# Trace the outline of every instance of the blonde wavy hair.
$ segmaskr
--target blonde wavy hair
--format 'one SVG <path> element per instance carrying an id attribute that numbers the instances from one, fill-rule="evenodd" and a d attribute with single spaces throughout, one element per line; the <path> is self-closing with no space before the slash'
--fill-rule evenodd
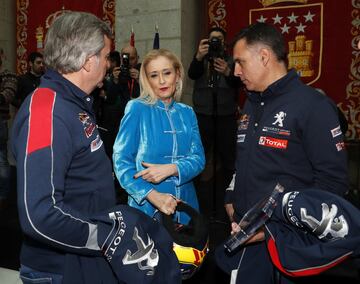
<path id="1" fill-rule="evenodd" d="M 183 84 L 184 72 L 183 66 L 181 62 L 175 54 L 170 51 L 166 49 L 154 49 L 147 53 L 144 58 L 141 66 L 139 80 L 140 78 L 140 94 L 139 98 L 149 104 L 155 104 L 158 99 L 151 87 L 146 73 L 146 69 L 149 63 L 159 57 L 162 56 L 166 58 L 171 61 L 175 70 L 179 77 L 174 96 L 175 101 L 179 101 L 181 97 Z"/>

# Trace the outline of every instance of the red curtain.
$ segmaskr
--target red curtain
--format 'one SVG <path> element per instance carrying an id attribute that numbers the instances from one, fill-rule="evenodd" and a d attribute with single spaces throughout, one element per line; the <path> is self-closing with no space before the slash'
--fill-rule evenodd
<path id="1" fill-rule="evenodd" d="M 262 21 L 275 25 L 283 34 L 288 46 L 289 56 L 289 65 L 297 70 L 305 83 L 321 89 L 336 102 L 347 118 L 349 123 L 349 129 L 346 135 L 351 139 L 359 139 L 360 135 L 360 52 L 356 46 L 360 38 L 359 11 L 360 1 L 314 0 L 298 0 L 294 1 L 282 0 L 209 0 L 207 8 L 208 12 L 208 27 L 221 26 L 227 31 L 229 42 L 240 29 L 256 21 Z"/>
<path id="2" fill-rule="evenodd" d="M 76 0 L 53 0 L 49 1 L 39 0 L 17 0 L 17 6 L 16 17 L 17 21 L 16 25 L 17 41 L 17 59 L 16 63 L 17 69 L 17 73 L 21 74 L 26 72 L 28 68 L 27 63 L 28 54 L 34 51 L 42 51 L 46 33 L 53 20 L 61 14 L 64 10 L 81 11 L 89 12 L 94 14 L 114 28 L 115 8 L 115 0 L 94 0 L 90 1 Z"/>

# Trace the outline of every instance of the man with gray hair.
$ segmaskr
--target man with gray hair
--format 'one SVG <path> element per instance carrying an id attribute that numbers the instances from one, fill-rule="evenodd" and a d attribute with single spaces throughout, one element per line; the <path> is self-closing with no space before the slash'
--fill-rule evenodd
<path id="1" fill-rule="evenodd" d="M 115 196 L 114 183 L 110 161 L 107 156 L 97 128 L 91 93 L 97 85 L 101 85 L 108 68 L 112 34 L 110 28 L 94 15 L 82 12 L 66 12 L 57 18 L 50 27 L 45 40 L 44 59 L 47 69 L 38 88 L 26 98 L 19 110 L 13 125 L 12 138 L 12 150 L 17 163 L 18 206 L 20 223 L 24 236 L 20 259 L 21 264 L 20 273 L 23 283 L 47 283 L 58 284 L 75 283 L 79 284 L 98 283 L 114 284 L 121 283 L 165 283 L 180 283 L 181 275 L 177 258 L 173 250 L 173 240 L 160 224 L 141 212 L 126 205 L 115 205 Z"/>
<path id="2" fill-rule="evenodd" d="M 20 273 L 24 284 L 39 278 L 49 280 L 43 283 L 66 283 L 65 274 L 68 268 L 70 256 L 86 255 L 98 258 L 97 262 L 107 264 L 98 243 L 97 225 L 90 221 L 90 216 L 115 206 L 115 195 L 110 161 L 106 155 L 97 128 L 94 114 L 92 108 L 93 98 L 89 95 L 96 86 L 102 82 L 108 67 L 108 55 L 110 51 L 112 34 L 111 29 L 103 22 L 92 14 L 80 12 L 66 12 L 56 19 L 48 30 L 45 43 L 44 58 L 47 70 L 42 79 L 39 88 L 26 98 L 19 111 L 14 122 L 12 134 L 12 150 L 17 163 L 17 177 L 19 218 L 24 235 L 24 239 L 20 257 L 21 263 Z M 114 283 L 105 275 L 101 275 L 106 283 Z M 112 273 L 109 265 L 106 271 Z M 76 271 L 80 276 L 82 271 Z"/>

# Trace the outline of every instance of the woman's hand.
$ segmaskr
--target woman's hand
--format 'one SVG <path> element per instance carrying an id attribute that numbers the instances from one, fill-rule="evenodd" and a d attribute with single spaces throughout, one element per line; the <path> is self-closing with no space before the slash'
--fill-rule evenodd
<path id="1" fill-rule="evenodd" d="M 159 183 L 165 179 L 170 176 L 174 176 L 178 175 L 177 166 L 174 164 L 154 164 L 143 162 L 142 161 L 142 165 L 147 168 L 145 169 L 140 171 L 134 175 L 134 179 L 141 177 L 145 180 L 152 183 L 156 184 Z"/>
<path id="2" fill-rule="evenodd" d="M 171 215 L 172 214 L 176 211 L 176 207 L 179 200 L 174 196 L 170 194 L 166 193 L 161 193 L 155 190 L 152 190 L 147 196 L 148 201 L 152 204 L 160 211 L 167 215 Z"/>

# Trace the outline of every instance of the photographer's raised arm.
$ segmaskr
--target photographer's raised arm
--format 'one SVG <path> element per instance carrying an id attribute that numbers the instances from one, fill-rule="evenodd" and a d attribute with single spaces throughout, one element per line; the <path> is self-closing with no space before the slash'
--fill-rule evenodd
<path id="1" fill-rule="evenodd" d="M 207 54 L 208 54 L 209 48 L 208 39 L 202 39 L 200 42 L 195 58 L 199 61 L 202 61 Z"/>
<path id="2" fill-rule="evenodd" d="M 199 79 L 204 73 L 204 63 L 203 58 L 207 55 L 209 46 L 208 43 L 208 39 L 204 39 L 200 41 L 197 52 L 194 56 L 194 57 L 189 67 L 188 71 L 188 75 L 190 79 L 195 80 Z"/>

